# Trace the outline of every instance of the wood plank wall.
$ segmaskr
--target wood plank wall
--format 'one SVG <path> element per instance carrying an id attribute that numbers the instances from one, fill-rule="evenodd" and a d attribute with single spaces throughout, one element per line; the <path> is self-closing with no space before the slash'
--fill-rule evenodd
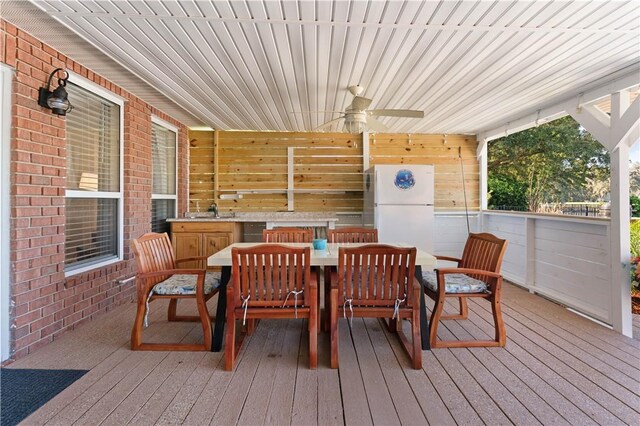
<path id="1" fill-rule="evenodd" d="M 204 211 L 215 200 L 222 211 L 287 211 L 287 152 L 289 147 L 294 147 L 293 167 L 295 211 L 361 212 L 363 199 L 362 189 L 363 155 L 362 136 L 343 133 L 316 133 L 209 131 L 190 131 L 190 140 L 189 209 Z M 471 210 L 479 207 L 479 167 L 475 152 L 477 144 L 474 136 L 453 135 L 389 134 L 370 135 L 370 164 L 434 164 L 436 169 L 436 211 L 464 210 L 461 169 L 457 151 L 460 146 L 464 166 L 468 204 Z M 242 199 L 230 200 L 219 199 L 219 195 L 236 193 L 236 191 L 244 192 Z"/>

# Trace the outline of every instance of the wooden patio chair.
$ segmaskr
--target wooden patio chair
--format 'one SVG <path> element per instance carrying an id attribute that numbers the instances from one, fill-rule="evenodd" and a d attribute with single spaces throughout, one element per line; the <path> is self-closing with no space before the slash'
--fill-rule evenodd
<path id="1" fill-rule="evenodd" d="M 353 227 L 345 227 L 337 229 L 330 229 L 327 234 L 329 243 L 378 243 L 378 232 L 376 228 Z M 335 270 L 335 267 L 325 267 L 324 276 L 325 278 L 324 293 L 325 306 L 329 305 L 328 304 L 330 288 L 330 278 L 331 270 Z M 325 309 L 323 324 L 323 331 L 328 331 L 330 328 L 330 321 L 328 311 L 328 309 Z"/>
<path id="2" fill-rule="evenodd" d="M 445 260 L 459 263 L 456 268 L 439 268 L 434 271 L 423 272 L 423 280 L 425 284 L 425 293 L 436 301 L 431 317 L 429 335 L 431 348 L 452 347 L 465 347 L 504 346 L 506 342 L 506 335 L 500 305 L 500 298 L 503 279 L 500 273 L 501 264 L 507 245 L 507 241 L 486 233 L 472 234 L 468 237 L 461 259 L 444 256 L 435 256 L 439 260 Z M 437 330 L 440 320 L 449 319 L 467 319 L 468 313 L 467 298 L 485 298 L 491 302 L 495 331 L 495 340 L 477 340 L 445 341 L 437 339 Z M 454 297 L 458 299 L 459 307 L 459 314 L 449 315 L 443 315 L 444 299 Z"/>
<path id="3" fill-rule="evenodd" d="M 131 350 L 183 350 L 187 351 L 210 350 L 212 338 L 211 318 L 207 310 L 206 301 L 217 293 L 220 282 L 220 272 L 208 272 L 204 269 L 178 269 L 177 265 L 182 262 L 203 261 L 206 257 L 191 258 L 176 260 L 170 240 L 166 233 L 147 233 L 137 239 L 132 240 L 132 246 L 137 266 L 136 282 L 137 290 L 137 311 L 131 335 Z M 168 321 L 201 321 L 203 331 L 203 344 L 159 343 L 142 343 L 142 332 L 147 322 L 149 303 L 158 299 L 169 299 Z M 199 316 L 177 316 L 177 302 L 181 299 L 195 299 Z"/>
<path id="4" fill-rule="evenodd" d="M 263 242 L 280 243 L 312 243 L 314 238 L 313 229 L 308 229 L 292 227 L 281 227 L 270 230 L 263 230 Z"/>
<path id="5" fill-rule="evenodd" d="M 403 248 L 377 244 L 373 244 L 352 248 L 340 248 L 337 275 L 331 280 L 330 303 L 330 322 L 331 368 L 338 368 L 338 314 L 350 320 L 354 317 L 388 318 L 387 326 L 389 330 L 396 333 L 412 361 L 413 368 L 420 369 L 422 365 L 422 353 L 420 333 L 419 307 L 421 292 L 420 284 L 415 275 L 416 248 Z M 411 323 L 411 342 L 405 335 L 402 329 L 402 319 L 408 319 Z"/>
<path id="6" fill-rule="evenodd" d="M 242 332 L 236 343 L 236 320 L 241 320 L 244 326 L 245 320 L 260 318 L 308 318 L 309 346 L 309 367 L 314 370 L 317 366 L 317 301 L 318 295 L 317 284 L 310 272 L 310 247 L 297 248 L 278 245 L 259 245 L 244 249 L 232 248 L 232 281 L 227 288 L 227 311 L 225 337 L 225 368 L 229 371 L 233 369 L 236 356 L 240 349 L 245 336 Z"/>
<path id="7" fill-rule="evenodd" d="M 331 243 L 378 243 L 378 231 L 374 228 L 352 227 L 344 227 L 337 229 L 332 229 L 328 230 L 328 241 Z"/>

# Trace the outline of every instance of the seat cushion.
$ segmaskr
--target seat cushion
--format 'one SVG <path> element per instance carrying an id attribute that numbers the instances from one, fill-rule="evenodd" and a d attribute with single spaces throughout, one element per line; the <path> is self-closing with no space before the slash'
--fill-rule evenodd
<path id="1" fill-rule="evenodd" d="M 174 295 L 179 294 L 184 295 L 195 294 L 196 292 L 197 275 L 185 274 L 176 274 L 164 281 L 155 285 L 152 292 L 159 295 Z M 205 294 L 209 294 L 219 287 L 221 274 L 218 272 L 207 272 L 205 278 L 205 282 L 204 286 Z"/>
<path id="2" fill-rule="evenodd" d="M 487 284 L 480 280 L 475 279 L 465 274 L 454 273 L 454 274 L 445 274 L 445 293 L 481 293 L 487 291 Z M 423 281 L 429 289 L 437 293 L 437 276 L 435 271 L 427 271 L 422 274 Z"/>

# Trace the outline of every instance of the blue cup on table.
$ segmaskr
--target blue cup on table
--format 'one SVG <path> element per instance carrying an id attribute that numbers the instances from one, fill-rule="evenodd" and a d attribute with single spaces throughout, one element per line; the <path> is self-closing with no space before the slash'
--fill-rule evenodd
<path id="1" fill-rule="evenodd" d="M 326 250 L 327 246 L 327 239 L 314 239 L 313 242 L 313 248 L 316 250 Z"/>

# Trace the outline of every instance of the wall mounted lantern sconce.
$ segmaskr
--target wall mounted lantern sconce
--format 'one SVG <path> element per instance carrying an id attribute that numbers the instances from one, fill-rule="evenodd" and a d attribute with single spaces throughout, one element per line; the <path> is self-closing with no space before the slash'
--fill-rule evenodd
<path id="1" fill-rule="evenodd" d="M 73 107 L 69 101 L 65 88 L 69 75 L 67 71 L 61 68 L 57 68 L 50 74 L 46 88 L 44 87 L 39 88 L 38 105 L 52 110 L 53 113 L 61 116 L 65 116 L 67 112 L 71 111 Z M 53 90 L 53 92 L 50 90 L 52 78 L 59 72 L 64 72 L 64 78 L 58 78 L 58 87 Z"/>

